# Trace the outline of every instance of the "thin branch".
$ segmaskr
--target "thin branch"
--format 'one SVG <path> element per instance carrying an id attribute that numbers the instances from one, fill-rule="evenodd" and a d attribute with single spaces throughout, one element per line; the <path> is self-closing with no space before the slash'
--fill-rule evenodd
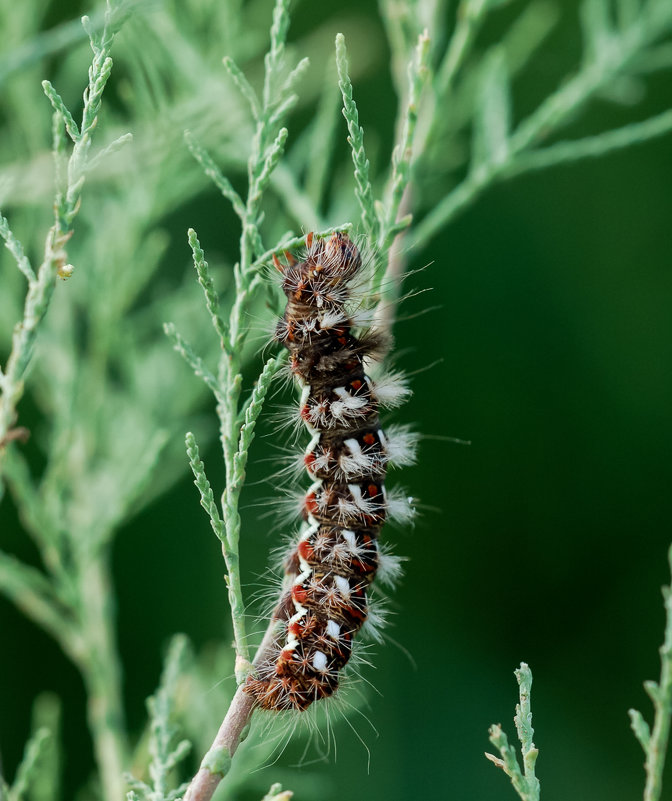
<path id="1" fill-rule="evenodd" d="M 220 783 L 230 770 L 233 756 L 239 744 L 244 738 L 254 706 L 254 699 L 239 686 L 212 745 L 204 757 L 197 773 L 194 777 L 184 797 L 184 801 L 209 801 Z"/>
<path id="2" fill-rule="evenodd" d="M 242 686 L 239 686 L 217 734 L 210 748 L 206 754 L 184 797 L 184 801 L 210 801 L 219 784 L 229 771 L 233 757 L 239 744 L 245 739 L 249 730 L 250 719 L 254 710 L 254 698 L 244 692 Z M 276 628 L 276 621 L 271 621 L 253 661 L 254 665 L 263 663 L 271 652 Z"/>
<path id="3" fill-rule="evenodd" d="M 520 668 L 515 671 L 520 690 L 520 702 L 516 707 L 516 713 L 514 720 L 521 745 L 524 772 L 521 771 L 515 748 L 508 743 L 508 739 L 500 724 L 496 724 L 490 727 L 490 742 L 499 750 L 500 758 L 486 752 L 485 756 L 510 777 L 512 784 L 522 801 L 540 801 L 540 784 L 535 774 L 535 767 L 538 751 L 533 742 L 532 716 L 530 702 L 530 696 L 532 681 L 532 674 L 527 664 L 521 663 Z"/>
<path id="4" fill-rule="evenodd" d="M 346 120 L 349 134 L 348 139 L 351 149 L 356 187 L 355 192 L 361 208 L 362 225 L 367 236 L 373 241 L 377 241 L 379 225 L 375 212 L 372 189 L 369 177 L 369 162 L 364 149 L 364 132 L 359 123 L 359 116 L 357 106 L 353 96 L 353 88 L 348 72 L 347 52 L 344 35 L 339 33 L 336 37 L 336 61 L 343 102 L 343 114 Z"/>
<path id="5" fill-rule="evenodd" d="M 571 141 L 559 142 L 546 148 L 530 152 L 520 156 L 506 170 L 506 178 L 530 171 L 537 170 L 588 158 L 596 158 L 664 135 L 672 131 L 672 110 L 668 110 L 641 122 L 637 122 L 593 136 Z"/>
<path id="6" fill-rule="evenodd" d="M 109 53 L 115 34 L 124 20 L 125 11 L 112 7 L 108 2 L 103 30 L 99 37 L 86 16 L 81 22 L 89 35 L 94 56 L 89 72 L 89 82 L 85 91 L 81 125 L 77 125 L 58 94 L 47 80 L 43 84 L 45 92 L 55 109 L 54 154 L 61 153 L 63 145 L 59 131 L 64 124 L 74 144 L 67 166 L 67 178 L 64 189 L 57 182 L 55 204 L 55 220 L 46 237 L 43 260 L 35 276 L 28 270 L 14 239 L 5 237 L 6 242 L 29 281 L 22 320 L 15 327 L 9 357 L 4 371 L 0 401 L 0 474 L 8 433 L 15 423 L 17 416 L 16 409 L 24 391 L 24 377 L 33 352 L 38 329 L 48 309 L 58 275 L 67 276 L 71 271 L 64 248 L 73 233 L 74 221 L 79 209 L 93 133 L 101 106 L 102 94 L 110 74 L 112 63 Z M 0 498 L 4 488 L 0 483 Z"/>
<path id="7" fill-rule="evenodd" d="M 644 686 L 654 705 L 654 728 L 650 730 L 641 713 L 633 709 L 629 711 L 632 728 L 646 755 L 645 765 L 646 779 L 644 801 L 659 801 L 662 794 L 662 782 L 672 719 L 672 589 L 668 585 L 662 589 L 666 613 L 666 625 L 664 642 L 660 649 L 661 661 L 661 674 L 659 683 L 648 681 Z M 669 569 L 672 573 L 672 546 L 668 552 Z"/>
<path id="8" fill-rule="evenodd" d="M 72 658 L 80 659 L 85 650 L 85 644 L 75 622 L 70 615 L 70 610 L 65 609 L 59 599 L 54 593 L 50 582 L 46 576 L 35 568 L 27 566 L 11 555 L 0 551 L 0 591 L 8 597 L 23 613 L 51 635 Z"/>

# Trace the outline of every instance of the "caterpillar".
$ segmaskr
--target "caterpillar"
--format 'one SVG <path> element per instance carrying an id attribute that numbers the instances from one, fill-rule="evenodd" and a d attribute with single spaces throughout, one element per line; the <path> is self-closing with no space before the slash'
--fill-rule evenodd
<path id="1" fill-rule="evenodd" d="M 389 462 L 406 463 L 413 460 L 413 435 L 401 429 L 388 441 L 379 423 L 379 407 L 396 405 L 409 392 L 396 375 L 376 384 L 365 374 L 365 360 L 381 355 L 387 346 L 387 337 L 372 328 L 359 333 L 353 315 L 349 313 L 353 283 L 362 270 L 361 252 L 345 233 L 335 233 L 325 240 L 307 235 L 305 256 L 299 263 L 287 253 L 287 266 L 274 257 L 274 264 L 282 275 L 282 287 L 288 301 L 282 318 L 276 326 L 275 339 L 289 350 L 290 368 L 301 388 L 299 415 L 311 436 L 303 461 L 312 483 L 302 500 L 303 531 L 284 562 L 285 588 L 273 613 L 274 628 L 272 644 L 243 687 L 258 707 L 274 711 L 307 709 L 314 701 L 332 696 L 339 686 L 339 674 L 351 657 L 354 638 L 369 616 L 369 590 L 383 559 L 377 540 L 382 525 L 399 501 L 387 496 L 384 482 Z"/>

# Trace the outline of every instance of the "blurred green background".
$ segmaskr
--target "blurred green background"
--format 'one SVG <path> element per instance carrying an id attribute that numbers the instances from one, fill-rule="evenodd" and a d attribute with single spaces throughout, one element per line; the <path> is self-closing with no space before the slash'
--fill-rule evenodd
<path id="1" fill-rule="evenodd" d="M 338 759 L 294 770 L 287 754 L 254 781 L 281 780 L 301 798 L 400 799 L 424 797 L 471 801 L 515 798 L 507 778 L 484 760 L 489 724 L 500 721 L 512 737 L 517 690 L 513 670 L 524 659 L 535 673 L 532 701 L 543 801 L 578 799 L 624 801 L 642 796 L 643 755 L 629 728 L 627 709 L 634 706 L 651 718 L 641 681 L 658 676 L 664 620 L 660 586 L 669 580 L 665 553 L 672 538 L 672 261 L 672 137 L 617 154 L 513 180 L 489 191 L 408 265 L 425 268 L 410 279 L 409 288 L 430 289 L 402 306 L 397 332 L 398 365 L 412 375 L 413 398 L 394 418 L 415 425 L 423 434 L 419 463 L 398 478 L 422 504 L 414 530 L 386 529 L 385 536 L 407 560 L 405 580 L 394 595 L 390 643 L 376 648 L 364 712 L 379 734 L 355 712 L 348 715 L 372 756 L 344 722 L 337 727 Z M 114 550 L 119 622 L 129 724 L 138 733 L 145 722 L 144 700 L 155 688 L 163 649 L 172 632 L 185 631 L 198 649 L 229 635 L 222 560 L 186 469 L 180 483 L 121 530 Z M 88 779 L 92 763 L 80 678 L 53 643 L 0 597 L 0 748 L 6 773 L 11 776 L 28 733 L 31 703 L 38 690 L 51 689 L 64 699 L 65 800 Z M 390 142 L 394 106 L 384 36 L 374 2 L 344 2 L 334 6 L 297 2 L 290 40 L 317 30 L 367 33 L 351 44 L 350 60 L 368 65 L 354 83 L 362 124 L 382 167 Z M 179 277 L 190 270 L 184 234 L 191 224 L 233 259 L 238 233 L 223 203 L 209 190 L 165 217 L 174 243 L 164 268 Z M 518 90 L 517 103 L 528 109 L 574 67 L 579 51 L 575 4 L 562 1 L 563 19 Z M 243 559 L 251 593 L 259 586 L 272 541 L 257 506 L 270 492 L 256 483 L 273 471 L 262 437 L 255 444 L 244 513 Z M 596 101 L 568 133 L 577 136 L 640 119 L 672 105 L 669 76 L 653 76 L 640 103 L 624 109 Z M 2 547 L 32 559 L 8 498 L 2 506 Z M 53 1 L 44 16 L 44 29 L 90 10 L 84 3 Z M 216 447 L 205 453 L 213 485 L 221 481 Z M 290 133 L 305 123 L 310 111 L 304 108 L 290 123 Z M 42 64 L 44 78 L 57 69 L 57 56 Z M 269 2 L 253 4 L 261 18 L 270 19 Z M 178 440 L 195 422 L 187 419 L 173 433 Z M 48 106 L 36 83 L 34 103 Z M 672 799 L 672 768 L 664 797 Z M 472 441 L 470 445 L 452 444 L 448 436 Z M 207 398 L 197 415 L 212 414 Z M 223 130 L 227 124 L 226 109 L 218 109 Z M 14 269 L 3 256 L 2 271 Z"/>

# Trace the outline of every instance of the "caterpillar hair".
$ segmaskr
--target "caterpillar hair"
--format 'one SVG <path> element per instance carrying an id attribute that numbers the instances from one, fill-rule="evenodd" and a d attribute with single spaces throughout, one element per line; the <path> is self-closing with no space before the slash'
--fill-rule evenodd
<path id="1" fill-rule="evenodd" d="M 388 464 L 412 464 L 417 437 L 399 426 L 387 438 L 380 425 L 379 408 L 396 408 L 410 394 L 402 377 L 396 373 L 369 378 L 365 370 L 368 361 L 379 359 L 389 344 L 388 337 L 373 328 L 360 330 L 361 316 L 353 299 L 353 287 L 363 271 L 360 250 L 345 233 L 335 233 L 323 240 L 308 234 L 305 255 L 300 262 L 289 256 L 286 266 L 274 257 L 288 303 L 275 331 L 275 339 L 290 351 L 290 368 L 301 389 L 298 416 L 311 436 L 302 461 L 312 483 L 301 502 L 304 527 L 283 563 L 285 578 L 280 598 L 272 614 L 273 640 L 243 687 L 260 708 L 277 711 L 306 709 L 315 701 L 333 695 L 339 685 L 339 674 L 351 658 L 354 638 L 370 616 L 368 594 L 382 560 L 385 577 L 389 582 L 399 571 L 398 562 L 377 544 L 384 520 L 394 514 L 406 522 L 411 516 L 409 499 L 386 493 L 385 482 Z"/>

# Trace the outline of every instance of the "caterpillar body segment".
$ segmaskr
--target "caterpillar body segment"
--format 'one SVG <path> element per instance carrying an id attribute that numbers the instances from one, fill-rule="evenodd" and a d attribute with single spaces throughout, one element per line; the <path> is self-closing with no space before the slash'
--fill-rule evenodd
<path id="1" fill-rule="evenodd" d="M 285 586 L 273 615 L 275 629 L 272 646 L 243 687 L 260 708 L 277 711 L 307 709 L 313 702 L 331 696 L 338 689 L 340 672 L 350 659 L 355 636 L 369 617 L 369 591 L 382 559 L 377 538 L 390 510 L 384 481 L 391 458 L 379 418 L 380 406 L 395 406 L 409 393 L 399 375 L 375 382 L 365 373 L 365 360 L 374 358 L 386 348 L 387 338 L 371 328 L 361 333 L 348 310 L 352 300 L 352 284 L 363 267 L 359 250 L 345 233 L 336 233 L 325 239 L 307 236 L 307 251 L 300 262 L 290 257 L 286 266 L 274 258 L 288 303 L 275 331 L 275 338 L 290 351 L 290 368 L 302 390 L 298 413 L 311 437 L 302 459 L 312 483 L 302 501 L 303 530 L 285 561 Z M 398 450 L 412 449 L 415 441 L 412 435 L 404 433 Z M 413 454 L 397 453 L 393 461 L 411 463 Z"/>

